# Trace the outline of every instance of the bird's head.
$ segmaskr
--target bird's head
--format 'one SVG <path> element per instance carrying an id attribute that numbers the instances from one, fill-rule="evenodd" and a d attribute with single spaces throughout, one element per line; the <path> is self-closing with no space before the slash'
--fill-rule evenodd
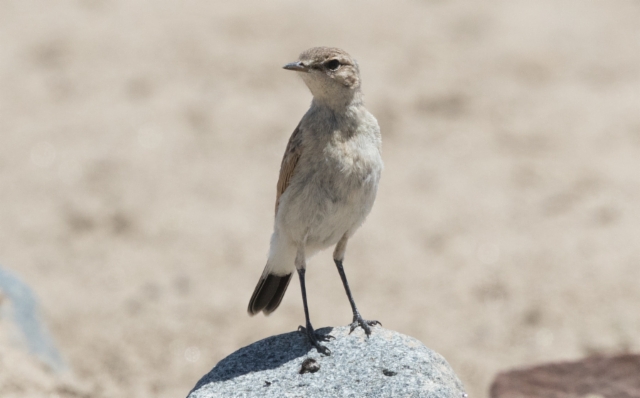
<path id="1" fill-rule="evenodd" d="M 360 85 L 359 69 L 356 61 L 346 52 L 338 48 L 322 47 L 314 47 L 301 53 L 298 61 L 285 65 L 284 69 L 300 72 L 301 76 L 313 95 L 314 99 L 331 106 L 347 105 L 355 99 L 359 99 Z"/>

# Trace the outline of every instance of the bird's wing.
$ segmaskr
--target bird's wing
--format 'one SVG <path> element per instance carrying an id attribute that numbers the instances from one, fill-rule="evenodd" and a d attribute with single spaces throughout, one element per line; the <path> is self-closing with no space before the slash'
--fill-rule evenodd
<path id="1" fill-rule="evenodd" d="M 277 192 L 275 208 L 276 215 L 278 210 L 279 202 L 281 196 L 285 191 L 289 185 L 302 152 L 301 132 L 300 125 L 298 125 L 292 134 L 287 145 L 281 165 L 277 187 Z"/>

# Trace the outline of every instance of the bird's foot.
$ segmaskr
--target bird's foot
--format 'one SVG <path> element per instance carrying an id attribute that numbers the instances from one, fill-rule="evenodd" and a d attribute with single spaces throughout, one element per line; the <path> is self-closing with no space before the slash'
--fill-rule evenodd
<path id="1" fill-rule="evenodd" d="M 299 326 L 298 331 L 306 336 L 311 345 L 315 347 L 318 352 L 327 356 L 331 355 L 331 351 L 327 347 L 320 344 L 319 342 L 321 341 L 325 342 L 335 338 L 328 334 L 319 334 L 312 328 L 311 324 L 307 324 L 307 327 Z"/>
<path id="2" fill-rule="evenodd" d="M 381 325 L 380 321 L 374 320 L 364 320 L 358 312 L 354 316 L 352 324 L 350 326 L 350 330 L 349 335 L 359 326 L 363 329 L 367 337 L 371 335 L 371 326 L 377 325 Z"/>

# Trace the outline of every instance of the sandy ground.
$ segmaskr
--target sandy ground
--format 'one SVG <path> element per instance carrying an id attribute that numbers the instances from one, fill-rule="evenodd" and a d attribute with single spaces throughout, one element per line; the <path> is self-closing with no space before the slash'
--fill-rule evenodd
<path id="1" fill-rule="evenodd" d="M 278 167 L 289 135 L 310 103 L 310 95 L 298 77 L 280 68 L 309 46 L 324 45 L 343 47 L 360 61 L 367 104 L 382 126 L 386 167 L 374 211 L 350 244 L 345 265 L 361 312 L 390 328 L 417 338 L 446 357 L 474 397 L 484 397 L 495 372 L 510 367 L 592 354 L 640 351 L 640 3 L 636 1 L 457 1 L 331 2 L 259 1 L 246 2 L 93 0 L 29 1 L 0 1 L 0 263 L 25 279 L 39 295 L 45 317 L 74 374 L 71 388 L 16 353 L 0 357 L 0 374 L 13 371 L 11 381 L 0 377 L 1 396 L 183 397 L 217 361 L 242 346 L 273 334 L 294 330 L 303 320 L 299 287 L 293 282 L 279 310 L 269 317 L 248 317 L 244 310 L 265 261 L 271 229 Z M 329 251 L 312 258 L 307 275 L 311 314 L 315 327 L 348 324 L 351 313 Z"/>

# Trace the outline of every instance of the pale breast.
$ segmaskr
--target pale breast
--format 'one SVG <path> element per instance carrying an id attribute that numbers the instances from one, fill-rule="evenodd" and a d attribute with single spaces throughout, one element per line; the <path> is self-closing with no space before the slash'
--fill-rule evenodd
<path id="1" fill-rule="evenodd" d="M 276 222 L 295 240 L 305 235 L 308 243 L 319 248 L 334 244 L 345 234 L 356 229 L 361 225 L 373 206 L 383 165 L 380 152 L 380 141 L 377 125 L 366 124 L 358 126 L 351 134 L 346 134 L 334 125 L 325 135 L 311 129 L 304 131 L 305 150 L 302 154 L 290 185 L 281 198 L 281 207 L 278 213 Z"/>

